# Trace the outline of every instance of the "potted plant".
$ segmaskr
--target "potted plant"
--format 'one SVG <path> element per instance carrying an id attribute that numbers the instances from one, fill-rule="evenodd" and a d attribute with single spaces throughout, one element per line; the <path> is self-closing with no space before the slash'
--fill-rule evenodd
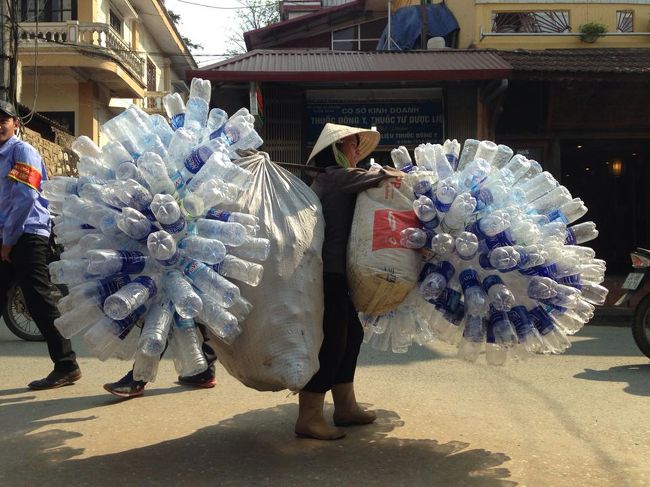
<path id="1" fill-rule="evenodd" d="M 607 28 L 604 24 L 596 22 L 590 22 L 580 26 L 579 29 L 581 36 L 580 35 L 581 40 L 585 42 L 592 43 L 596 41 L 602 35 L 607 32 Z"/>

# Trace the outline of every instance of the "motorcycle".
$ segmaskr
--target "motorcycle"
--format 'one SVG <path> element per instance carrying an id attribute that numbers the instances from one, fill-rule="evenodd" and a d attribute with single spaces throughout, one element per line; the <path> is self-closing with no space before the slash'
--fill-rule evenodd
<path id="1" fill-rule="evenodd" d="M 621 288 L 626 291 L 621 298 L 615 303 L 615 306 L 620 306 L 626 303 L 640 290 L 644 290 L 644 285 L 650 277 L 650 250 L 638 248 L 630 254 L 631 257 L 633 270 L 628 274 Z M 644 355 L 650 358 L 650 291 L 639 302 L 634 311 L 632 326 L 632 331 L 633 337 L 637 345 Z"/>
<path id="2" fill-rule="evenodd" d="M 45 339 L 28 311 L 23 294 L 17 283 L 13 284 L 8 293 L 7 300 L 7 306 L 2 315 L 2 317 L 7 327 L 13 334 L 22 339 L 28 341 L 44 341 Z M 60 258 L 63 247 L 56 243 L 52 232 L 49 243 L 49 250 L 47 260 L 48 264 Z M 52 293 L 56 303 L 68 292 L 66 286 L 60 285 L 52 285 Z"/>

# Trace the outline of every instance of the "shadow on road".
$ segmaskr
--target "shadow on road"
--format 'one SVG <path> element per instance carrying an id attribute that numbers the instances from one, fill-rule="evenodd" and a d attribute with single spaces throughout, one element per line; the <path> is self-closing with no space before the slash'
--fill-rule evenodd
<path id="1" fill-rule="evenodd" d="M 196 431 L 188 436 L 108 455 L 77 459 L 85 450 L 66 446 L 67 441 L 79 437 L 79 433 L 57 429 L 26 434 L 46 424 L 91 420 L 94 416 L 60 420 L 42 421 L 52 416 L 107 405 L 106 395 L 48 401 L 49 407 L 36 403 L 31 409 L 19 404 L 2 406 L 1 411 L 9 407 L 25 407 L 22 425 L 14 425 L 11 435 L 4 434 L 3 446 L 13 449 L 12 457 L 23 459 L 0 473 L 0 477 L 5 485 L 37 485 L 50 482 L 60 485 L 254 485 L 258 486 L 339 485 L 471 486 L 482 487 L 515 486 L 516 482 L 509 480 L 510 471 L 501 466 L 510 459 L 507 455 L 480 449 L 471 449 L 469 443 L 457 441 L 442 443 L 427 439 L 422 440 L 388 437 L 388 433 L 404 425 L 399 416 L 392 411 L 378 410 L 378 423 L 365 427 L 348 429 L 347 439 L 331 442 L 295 438 L 292 431 L 297 405 L 289 404 L 249 411 Z M 123 442 L 118 435 L 130 432 L 114 431 L 85 441 Z M 152 428 L 163 428 L 168 418 L 150 418 Z M 129 438 L 131 445 L 137 441 Z"/>
<path id="2" fill-rule="evenodd" d="M 631 332 L 622 331 L 621 328 L 606 326 L 586 326 L 579 331 L 572 340 L 572 346 L 565 353 L 565 355 L 600 356 L 615 356 L 626 357 L 643 356 L 634 343 Z"/>
<path id="3" fill-rule="evenodd" d="M 617 382 L 627 383 L 628 384 L 623 390 L 630 394 L 642 396 L 650 396 L 650 363 L 643 363 L 645 364 L 617 366 L 604 370 L 585 369 L 585 371 L 575 375 L 575 378 L 598 381 Z"/>

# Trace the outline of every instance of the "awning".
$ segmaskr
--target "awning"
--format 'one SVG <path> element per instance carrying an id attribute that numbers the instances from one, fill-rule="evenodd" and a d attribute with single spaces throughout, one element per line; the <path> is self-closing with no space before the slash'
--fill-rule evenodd
<path id="1" fill-rule="evenodd" d="M 387 52 L 364 52 L 290 49 L 288 50 L 256 50 L 204 68 L 186 72 L 187 79 L 198 77 L 215 81 L 247 82 L 252 81 L 267 82 L 271 81 L 292 82 L 372 82 L 405 81 L 483 80 L 508 78 L 513 67 L 496 53 L 491 51 L 446 49 L 425 51 Z"/>

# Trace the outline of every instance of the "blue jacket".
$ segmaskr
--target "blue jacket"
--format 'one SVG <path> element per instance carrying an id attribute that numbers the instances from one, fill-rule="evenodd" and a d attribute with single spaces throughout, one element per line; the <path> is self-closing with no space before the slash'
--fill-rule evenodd
<path id="1" fill-rule="evenodd" d="M 14 245 L 23 233 L 50 236 L 50 217 L 47 200 L 41 195 L 41 180 L 47 180 L 46 167 L 37 150 L 27 143 L 19 140 L 14 136 L 0 146 L 0 237 L 3 244 Z"/>

